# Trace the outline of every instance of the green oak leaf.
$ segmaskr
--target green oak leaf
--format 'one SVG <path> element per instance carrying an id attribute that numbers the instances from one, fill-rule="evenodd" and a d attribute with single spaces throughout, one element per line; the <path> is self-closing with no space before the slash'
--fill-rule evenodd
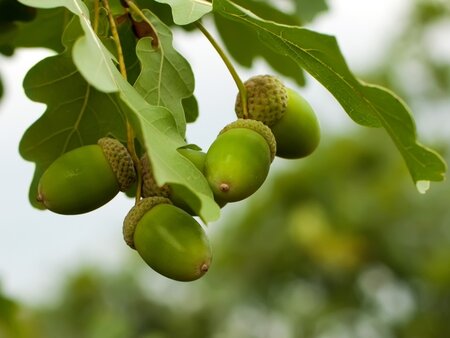
<path id="1" fill-rule="evenodd" d="M 93 29 L 89 17 L 89 11 L 86 5 L 80 0 L 19 0 L 24 4 L 40 8 L 46 8 L 65 7 L 71 12 L 79 17 L 81 26 L 87 35 L 83 35 L 77 39 L 73 47 L 72 52 L 74 62 L 81 74 L 86 78 L 89 83 L 99 90 L 107 93 L 117 91 L 118 85 L 113 70 L 116 70 L 113 56 L 98 38 Z"/>
<path id="2" fill-rule="evenodd" d="M 79 35 L 77 39 L 73 29 L 66 35 L 70 37 L 64 40 L 71 43 L 72 59 L 76 69 L 89 87 L 104 94 L 114 105 L 114 111 L 126 117 L 135 132 L 140 143 L 147 151 L 151 159 L 155 177 L 159 184 L 169 183 L 183 187 L 183 196 L 187 204 L 194 209 L 205 222 L 214 220 L 218 218 L 220 210 L 214 201 L 212 193 L 206 180 L 200 171 L 187 159 L 178 153 L 177 148 L 185 146 L 185 142 L 178 132 L 175 121 L 170 111 L 163 107 L 150 105 L 121 75 L 115 65 L 113 56 L 104 46 L 91 27 L 88 10 L 80 0 L 23 0 L 21 1 L 32 6 L 50 8 L 63 6 L 76 15 L 75 21 L 78 25 Z M 66 118 L 65 114 L 59 114 L 56 121 L 52 122 L 53 128 L 61 130 Z M 41 128 L 33 143 L 45 143 L 47 138 L 45 131 Z M 45 157 L 46 149 L 39 149 L 33 157 L 40 161 L 40 155 Z M 71 87 L 67 87 L 51 88 L 60 93 L 73 91 Z M 48 89 L 41 100 L 47 104 L 47 96 L 52 94 Z M 29 152 L 22 151 L 26 158 L 31 158 L 30 152 L 34 153 L 32 148 Z M 86 107 L 87 114 L 95 114 Z M 28 90 L 29 92 L 36 86 L 32 84 Z M 46 82 L 35 87 L 45 86 Z M 46 66 L 48 70 L 54 66 Z M 83 133 L 76 128 L 77 133 Z M 21 143 L 26 144 L 26 139 Z M 80 85 L 75 82 L 74 86 Z M 71 103 L 66 101 L 67 106 Z M 40 141 L 35 140 L 40 137 Z"/>
<path id="3" fill-rule="evenodd" d="M 194 75 L 189 64 L 184 57 L 175 50 L 172 44 L 172 34 L 170 29 L 149 11 L 144 9 L 143 12 L 147 18 L 152 24 L 158 36 L 158 45 L 154 47 L 152 44 L 152 39 L 148 37 L 140 39 L 136 48 L 136 52 L 141 64 L 141 72 L 134 85 L 136 89 L 150 104 L 158 106 L 163 106 L 167 108 L 173 113 L 180 135 L 184 137 L 185 133 L 186 120 L 182 100 L 190 97 L 193 95 L 195 83 L 194 79 Z"/>
<path id="4" fill-rule="evenodd" d="M 187 123 L 191 123 L 195 122 L 199 115 L 199 110 L 198 103 L 195 96 L 193 95 L 189 97 L 184 99 L 183 100 L 182 102 L 185 113 Z"/>
<path id="5" fill-rule="evenodd" d="M 328 10 L 327 0 L 317 0 L 313 1 L 307 0 L 294 0 L 297 15 L 301 18 L 303 22 L 309 22 L 313 20 L 317 15 L 324 11 Z"/>
<path id="6" fill-rule="evenodd" d="M 169 5 L 163 3 L 159 3 L 155 1 L 143 0 L 135 0 L 136 4 L 142 9 L 147 9 L 151 11 L 153 13 L 162 21 L 167 25 L 169 26 L 173 26 L 174 24 L 171 8 Z M 191 27 L 193 25 L 186 25 L 188 26 L 183 26 L 183 28 Z"/>
<path id="7" fill-rule="evenodd" d="M 47 48 L 59 52 L 63 50 L 64 48 L 61 42 L 61 36 L 67 23 L 71 19 L 72 14 L 64 8 L 57 8 L 53 9 L 37 9 L 34 18 L 29 21 L 17 21 L 0 27 L 0 52 L 7 51 L 7 54 L 12 54 L 15 48 L 22 47 L 32 48 L 37 47 Z"/>
<path id="8" fill-rule="evenodd" d="M 279 1 L 275 0 L 233 0 L 233 3 L 239 6 L 249 9 L 253 13 L 262 18 L 266 20 L 273 21 L 282 24 L 292 25 L 299 26 L 303 24 L 299 16 L 293 11 L 284 10 L 280 10 L 277 6 L 279 5 Z"/>
<path id="9" fill-rule="evenodd" d="M 427 185 L 426 181 L 443 181 L 446 168 L 446 163 L 438 154 L 417 142 L 416 131 L 414 121 L 408 108 L 400 99 L 386 89 L 366 84 L 355 78 L 349 69 L 334 37 L 322 34 L 299 27 L 279 24 L 261 19 L 253 13 L 227 0 L 214 0 L 214 11 L 228 18 L 247 25 L 256 32 L 261 42 L 284 57 L 293 60 L 300 67 L 308 72 L 330 91 L 354 121 L 362 125 L 372 127 L 384 127 L 404 158 L 413 180 L 420 189 Z"/>
<path id="10" fill-rule="evenodd" d="M 157 2 L 170 5 L 172 9 L 172 13 L 175 24 L 180 25 L 186 25 L 195 22 L 206 14 L 212 11 L 212 7 L 211 2 L 204 0 L 155 0 Z"/>

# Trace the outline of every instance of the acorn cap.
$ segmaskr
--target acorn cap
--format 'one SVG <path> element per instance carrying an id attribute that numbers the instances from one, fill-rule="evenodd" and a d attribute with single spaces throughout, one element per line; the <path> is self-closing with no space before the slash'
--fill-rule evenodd
<path id="1" fill-rule="evenodd" d="M 98 140 L 98 145 L 102 148 L 103 152 L 116 176 L 121 191 L 125 191 L 136 181 L 137 177 L 135 169 L 132 158 L 125 146 L 124 146 L 117 140 L 109 137 L 105 137 Z"/>
<path id="2" fill-rule="evenodd" d="M 132 248 L 135 249 L 134 242 L 134 234 L 137 224 L 146 213 L 155 206 L 159 204 L 172 204 L 168 198 L 162 197 L 149 197 L 141 200 L 129 211 L 124 220 L 123 225 L 123 234 L 125 242 Z"/>
<path id="3" fill-rule="evenodd" d="M 270 75 L 260 75 L 249 78 L 244 84 L 247 91 L 247 110 L 248 114 L 247 118 L 257 120 L 262 122 L 270 127 L 276 123 L 284 114 L 286 110 L 288 101 L 288 96 L 287 89 L 281 81 L 275 77 Z M 244 118 L 240 94 L 238 94 L 236 99 L 235 110 L 236 113 L 239 118 Z"/>
<path id="4" fill-rule="evenodd" d="M 270 149 L 271 157 L 272 162 L 276 153 L 276 141 L 274 136 L 270 128 L 266 125 L 259 121 L 250 119 L 239 119 L 227 125 L 220 131 L 219 135 L 231 129 L 238 128 L 245 128 L 250 129 L 260 134 L 267 142 Z"/>
<path id="5" fill-rule="evenodd" d="M 142 196 L 145 197 L 159 196 L 160 197 L 169 197 L 170 193 L 170 187 L 166 184 L 162 186 L 158 186 L 154 177 L 152 168 L 150 160 L 146 152 L 141 158 L 142 170 Z"/>

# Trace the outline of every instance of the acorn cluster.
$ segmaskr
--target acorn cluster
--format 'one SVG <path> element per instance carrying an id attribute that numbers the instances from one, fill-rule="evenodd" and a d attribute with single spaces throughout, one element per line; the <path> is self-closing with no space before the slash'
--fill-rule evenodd
<path id="1" fill-rule="evenodd" d="M 240 95 L 237 96 L 235 108 L 238 119 L 223 128 L 206 153 L 191 149 L 178 149 L 180 153 L 192 162 L 205 177 L 209 184 L 218 205 L 222 207 L 228 203 L 243 200 L 256 192 L 264 182 L 275 156 L 292 159 L 305 157 L 313 152 L 320 140 L 320 131 L 317 119 L 310 105 L 295 91 L 284 86 L 277 78 L 267 75 L 253 77 L 245 83 L 247 94 L 247 109 L 243 109 Z M 208 271 L 212 258 L 211 247 L 204 229 L 195 219 L 196 214 L 169 183 L 159 187 L 154 177 L 150 158 L 145 152 L 140 160 L 142 171 L 142 198 L 129 212 L 124 219 L 123 232 L 125 242 L 138 253 L 149 266 L 166 277 L 181 281 L 190 281 L 200 278 Z M 111 138 L 101 138 L 97 144 L 80 147 L 64 154 L 49 166 L 40 178 L 37 199 L 45 208 L 57 213 L 68 215 L 85 213 L 96 209 L 107 203 L 121 191 L 127 191 L 138 179 L 132 157 L 118 140 Z"/>

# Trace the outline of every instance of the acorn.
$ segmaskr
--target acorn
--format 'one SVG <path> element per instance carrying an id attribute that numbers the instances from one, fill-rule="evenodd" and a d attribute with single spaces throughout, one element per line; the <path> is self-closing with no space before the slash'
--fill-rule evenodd
<path id="1" fill-rule="evenodd" d="M 220 203 L 234 202 L 247 198 L 259 189 L 267 177 L 271 163 L 276 153 L 276 143 L 273 135 L 270 129 L 261 122 L 255 120 L 245 119 L 247 120 L 240 119 L 223 128 L 219 135 L 210 147 L 206 155 L 204 173 L 212 190 L 216 200 Z"/>
<path id="2" fill-rule="evenodd" d="M 185 211 L 171 204 L 169 199 L 161 197 L 150 197 L 142 200 L 130 210 L 125 218 L 123 227 L 124 239 L 129 246 L 137 251 L 143 260 L 155 271 L 169 278 L 179 281 L 193 281 L 203 276 L 209 269 L 212 258 L 211 248 L 207 237 L 201 225 Z"/>
<path id="3" fill-rule="evenodd" d="M 271 128 L 276 140 L 277 146 L 276 156 L 289 159 L 297 159 L 310 155 L 317 147 L 320 140 L 320 127 L 316 116 L 313 110 L 306 100 L 293 90 L 287 87 L 279 80 L 275 77 L 270 75 L 259 75 L 251 78 L 244 83 L 247 91 L 247 102 L 248 118 L 260 121 L 267 125 Z M 236 113 L 239 117 L 243 117 L 243 113 L 241 97 L 238 93 L 235 106 Z"/>
<path id="4" fill-rule="evenodd" d="M 296 159 L 305 157 L 309 155 L 318 147 L 320 140 L 320 126 L 315 113 L 310 105 L 302 96 L 292 89 L 287 88 L 288 98 L 288 103 L 284 114 L 271 128 L 277 143 L 277 149 L 276 156 L 289 159 Z"/>
<path id="5" fill-rule="evenodd" d="M 244 83 L 247 93 L 247 112 L 248 116 L 245 117 L 244 114 L 240 94 L 237 95 L 235 106 L 235 111 L 239 119 L 240 118 L 246 118 L 260 121 L 270 127 L 276 123 L 284 114 L 286 110 L 288 102 L 288 97 L 286 88 L 282 82 L 276 77 L 269 75 L 257 75 L 249 79 Z"/>
<path id="6" fill-rule="evenodd" d="M 46 170 L 41 177 L 38 186 L 37 200 L 43 204 L 46 208 L 56 213 L 69 215 L 85 213 L 96 209 L 104 205 L 117 195 L 119 191 L 126 191 L 136 179 L 136 174 L 132 159 L 127 150 L 119 141 L 111 138 L 102 138 L 95 144 L 80 147 L 65 153 L 54 161 Z"/>

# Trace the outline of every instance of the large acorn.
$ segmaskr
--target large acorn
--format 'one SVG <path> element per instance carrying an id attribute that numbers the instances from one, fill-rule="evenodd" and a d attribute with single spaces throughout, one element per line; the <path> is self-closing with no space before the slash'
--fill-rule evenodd
<path id="1" fill-rule="evenodd" d="M 224 127 L 219 135 L 210 147 L 206 155 L 204 171 L 207 180 L 214 194 L 216 200 L 220 203 L 235 202 L 246 198 L 258 190 L 265 180 L 268 174 L 270 166 L 276 152 L 276 143 L 273 135 L 270 129 L 261 122 L 254 120 L 246 119 L 248 120 L 240 119 Z"/>
<path id="2" fill-rule="evenodd" d="M 85 213 L 96 209 L 107 203 L 116 196 L 118 192 L 127 190 L 136 179 L 136 174 L 132 159 L 127 150 L 119 141 L 111 138 L 101 138 L 97 144 L 79 147 L 64 154 L 55 160 L 42 175 L 39 182 L 37 200 L 43 204 L 46 208 L 56 213 L 69 215 Z"/>
<path id="3" fill-rule="evenodd" d="M 191 216 L 181 209 L 171 204 L 169 199 L 162 197 L 150 197 L 142 200 L 132 208 L 125 218 L 123 230 L 126 243 L 137 251 L 143 260 L 155 271 L 169 278 L 180 281 L 192 281 L 198 279 L 208 271 L 212 257 L 211 248 L 207 237 L 201 225 Z"/>
<path id="4" fill-rule="evenodd" d="M 320 127 L 316 116 L 313 110 L 306 100 L 295 91 L 287 87 L 279 80 L 275 77 L 270 75 L 258 75 L 251 78 L 244 83 L 247 91 L 247 110 L 248 118 L 257 120 L 262 122 L 271 128 L 277 143 L 277 151 L 276 156 L 291 159 L 301 158 L 310 155 L 317 147 L 320 140 Z M 238 117 L 243 117 L 243 109 L 240 95 L 238 95 L 236 101 L 235 110 Z"/>

